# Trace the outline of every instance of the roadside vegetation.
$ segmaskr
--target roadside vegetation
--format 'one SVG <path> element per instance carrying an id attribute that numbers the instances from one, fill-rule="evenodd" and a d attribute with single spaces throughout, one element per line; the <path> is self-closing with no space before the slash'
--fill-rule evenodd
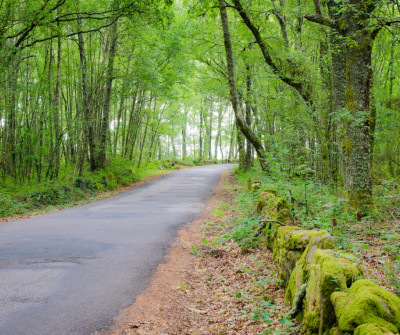
<path id="1" fill-rule="evenodd" d="M 380 185 L 375 188 L 374 211 L 360 221 L 357 217 L 357 212 L 350 205 L 341 188 L 323 185 L 310 178 L 285 175 L 277 166 L 268 176 L 258 168 L 242 171 L 236 169 L 230 184 L 225 186 L 225 191 L 231 196 L 217 204 L 211 219 L 203 226 L 205 237 L 199 245 L 193 245 L 191 253 L 198 257 L 196 269 L 201 273 L 202 283 L 186 283 L 194 290 L 207 291 L 207 299 L 196 306 L 200 311 L 207 310 L 200 333 L 209 331 L 230 334 L 301 334 L 303 324 L 291 319 L 291 307 L 284 303 L 285 295 L 284 283 L 279 281 L 271 250 L 267 248 L 264 234 L 260 233 L 262 220 L 269 219 L 261 215 L 256 206 L 259 191 L 252 191 L 248 186 L 250 181 L 260 183 L 260 189 L 276 190 L 279 195 L 288 201 L 295 220 L 295 224 L 305 229 L 325 229 L 332 235 L 338 248 L 343 251 L 355 254 L 361 261 L 366 277 L 400 296 L 400 226 L 397 219 L 400 197 L 395 185 Z M 204 326 L 205 321 L 214 326 Z"/>
<path id="2" fill-rule="evenodd" d="M 336 185 L 324 185 L 310 178 L 284 175 L 278 168 L 272 173 L 268 175 L 262 173 L 259 168 L 237 173 L 239 184 L 247 185 L 249 180 L 260 182 L 260 189 L 273 189 L 290 204 L 296 225 L 306 229 L 325 229 L 334 237 L 337 247 L 343 251 L 353 253 L 361 259 L 368 278 L 376 281 L 381 285 L 400 295 L 400 224 L 399 220 L 400 196 L 396 182 L 388 182 L 384 184 L 374 186 L 373 210 L 360 220 L 357 216 L 357 212 L 350 204 L 342 189 Z M 258 192 L 254 193 L 247 188 L 243 188 L 237 197 L 237 203 L 241 205 L 243 215 L 236 220 L 236 225 L 226 237 L 232 239 L 238 243 L 243 250 L 252 250 L 262 243 L 262 236 L 256 236 L 260 226 L 261 217 L 254 209 Z"/>

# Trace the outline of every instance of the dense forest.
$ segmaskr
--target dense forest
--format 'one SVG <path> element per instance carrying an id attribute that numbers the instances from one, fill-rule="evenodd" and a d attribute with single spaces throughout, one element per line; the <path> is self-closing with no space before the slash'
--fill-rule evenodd
<path id="1" fill-rule="evenodd" d="M 116 182 L 132 180 L 137 169 L 169 160 L 188 164 L 238 160 L 240 170 L 259 164 L 265 174 L 279 173 L 287 177 L 311 179 L 345 195 L 360 217 L 369 212 L 374 198 L 374 185 L 383 185 L 393 191 L 400 176 L 400 100 L 398 78 L 399 72 L 400 5 L 397 0 L 329 0 L 325 1 L 285 0 L 206 0 L 154 1 L 134 0 L 1 0 L 0 5 L 0 184 L 3 194 L 0 207 L 5 208 L 12 200 L 8 191 L 36 185 L 83 185 L 96 190 Z"/>

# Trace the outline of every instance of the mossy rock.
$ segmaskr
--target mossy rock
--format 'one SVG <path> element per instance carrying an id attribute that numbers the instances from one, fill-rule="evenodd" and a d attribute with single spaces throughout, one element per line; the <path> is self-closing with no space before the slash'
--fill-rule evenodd
<path id="1" fill-rule="evenodd" d="M 390 330 L 384 327 L 379 326 L 379 325 L 367 323 L 368 324 L 363 324 L 357 327 L 354 332 L 354 335 L 394 335 Z"/>
<path id="2" fill-rule="evenodd" d="M 260 213 L 264 207 L 268 202 L 271 198 L 273 198 L 277 197 L 277 192 L 274 190 L 263 190 L 258 196 L 256 207 L 257 212 L 259 212 Z"/>
<path id="3" fill-rule="evenodd" d="M 339 328 L 339 327 L 335 325 L 335 326 L 323 333 L 325 335 L 353 335 L 352 331 L 351 333 L 347 332 L 342 332 Z"/>
<path id="4" fill-rule="evenodd" d="M 278 225 L 278 227 L 273 236 L 272 237 L 273 248 L 275 249 L 279 247 L 282 243 L 282 239 L 283 241 L 285 239 L 285 235 L 290 232 L 296 230 L 301 230 L 300 227 L 296 226 L 284 226 Z"/>
<path id="5" fill-rule="evenodd" d="M 334 328 L 333 326 L 330 330 L 323 334 L 326 335 L 341 335 L 345 334 L 338 328 L 340 327 L 335 326 Z"/>
<path id="6" fill-rule="evenodd" d="M 345 298 L 342 293 L 338 292 L 332 294 L 331 299 L 335 307 L 335 312 L 337 316 L 339 328 L 343 331 L 354 331 L 360 326 L 364 324 L 374 324 L 380 327 L 387 328 L 390 332 L 397 333 L 400 331 L 400 298 L 391 292 L 376 284 L 369 280 L 363 279 L 355 282 L 348 291 Z"/>
<path id="7" fill-rule="evenodd" d="M 318 312 L 320 311 L 316 310 L 305 314 L 304 319 L 304 323 L 306 327 L 306 331 L 311 334 L 315 334 L 315 333 L 319 334 L 317 333 L 319 332 L 314 332 L 319 329 L 320 321 L 320 316 Z"/>
<path id="8" fill-rule="evenodd" d="M 294 229 L 286 227 L 278 228 L 278 232 L 275 239 L 273 250 L 273 256 L 278 266 L 278 278 L 286 282 L 289 281 L 291 273 L 292 273 L 297 263 L 311 240 L 318 236 L 323 236 L 329 233 L 324 230 L 320 231 L 316 230 L 308 230 Z"/>
<path id="9" fill-rule="evenodd" d="M 283 223 L 285 225 L 292 225 L 294 224 L 294 220 L 293 216 L 291 212 L 288 208 L 284 208 L 277 213 L 276 217 L 276 221 Z"/>
<path id="10" fill-rule="evenodd" d="M 277 197 L 271 197 L 266 203 L 262 209 L 262 212 L 272 219 L 276 219 L 276 215 L 283 209 L 289 209 L 289 205 L 286 199 Z"/>
<path id="11" fill-rule="evenodd" d="M 347 293 L 345 292 L 335 292 L 335 293 L 331 295 L 331 301 L 333 305 L 336 314 L 336 311 L 341 311 L 342 309 L 345 305 L 347 297 Z M 337 313 L 336 315 L 338 316 Z"/>
<path id="12" fill-rule="evenodd" d="M 332 236 L 324 230 L 316 230 L 310 237 L 307 246 L 304 251 L 301 257 L 298 261 L 290 277 L 287 287 L 285 296 L 285 300 L 287 304 L 292 304 L 295 297 L 301 286 L 308 281 L 309 271 L 309 267 L 314 256 L 314 252 L 318 249 L 334 249 L 335 247 Z"/>
<path id="13" fill-rule="evenodd" d="M 274 189 L 264 189 L 263 192 L 266 192 L 273 195 L 273 196 L 277 197 L 278 195 L 277 191 Z"/>
<path id="14" fill-rule="evenodd" d="M 296 248 L 297 243 L 293 241 L 293 234 L 296 232 L 303 232 L 299 227 L 295 226 L 285 226 L 278 228 L 276 234 L 273 238 L 272 244 L 273 246 L 273 257 L 277 264 L 278 274 L 279 279 L 285 281 L 285 282 L 289 280 L 291 272 L 292 272 L 298 260 L 301 256 L 304 248 Z"/>
<path id="15" fill-rule="evenodd" d="M 266 216 L 267 219 L 274 220 L 278 221 L 285 225 L 294 225 L 294 220 L 290 210 L 288 202 L 285 199 L 276 197 L 271 197 L 267 200 L 268 195 L 264 194 L 262 198 L 260 198 L 257 204 L 257 210 Z"/>
<path id="16" fill-rule="evenodd" d="M 259 182 L 253 182 L 251 186 L 252 193 L 253 192 L 255 192 L 261 189 L 261 183 Z"/>
<path id="17" fill-rule="evenodd" d="M 305 315 L 304 319 L 307 328 L 322 334 L 333 327 L 336 321 L 333 305 L 330 298 L 334 292 L 347 290 L 358 277 L 363 276 L 363 270 L 360 262 L 354 255 L 340 252 L 335 250 L 328 250 L 316 249 L 312 260 L 309 267 L 309 271 L 306 294 L 304 303 Z M 319 321 L 316 328 L 317 320 Z"/>

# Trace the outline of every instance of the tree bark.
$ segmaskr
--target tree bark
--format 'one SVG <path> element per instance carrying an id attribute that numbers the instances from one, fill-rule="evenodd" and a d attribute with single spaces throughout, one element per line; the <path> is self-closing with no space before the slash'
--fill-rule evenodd
<path id="1" fill-rule="evenodd" d="M 367 4 L 361 0 L 352 2 L 352 7 L 343 8 L 342 12 L 338 12 L 338 7 L 331 0 L 328 4 L 330 17 L 323 17 L 316 6 L 316 15 L 306 15 L 305 17 L 309 20 L 332 28 L 341 34 L 340 38 L 346 41 L 345 48 L 345 85 L 344 94 L 339 82 L 343 79 L 343 72 L 340 68 L 343 64 L 340 53 L 334 59 L 334 75 L 333 80 L 339 85 L 334 92 L 335 110 L 337 111 L 343 105 L 345 109 L 341 124 L 344 130 L 341 140 L 341 155 L 344 186 L 348 194 L 350 202 L 361 216 L 371 202 L 372 189 L 371 182 L 371 131 L 370 96 L 372 76 L 372 45 L 378 31 L 369 27 L 369 20 L 377 2 L 372 1 Z"/>

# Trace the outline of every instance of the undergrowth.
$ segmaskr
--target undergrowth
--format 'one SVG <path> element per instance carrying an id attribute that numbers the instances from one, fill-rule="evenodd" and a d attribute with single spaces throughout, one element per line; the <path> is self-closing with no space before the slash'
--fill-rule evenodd
<path id="1" fill-rule="evenodd" d="M 119 158 L 110 162 L 104 169 L 93 172 L 85 171 L 81 176 L 77 176 L 73 166 L 66 166 L 60 172 L 58 180 L 50 180 L 39 182 L 31 180 L 22 185 L 15 185 L 14 181 L 9 181 L 0 188 L 0 218 L 7 218 L 35 212 L 45 211 L 60 207 L 65 207 L 86 202 L 91 199 L 96 199 L 121 187 L 127 186 L 144 178 L 161 174 L 168 170 L 179 169 L 179 165 L 167 160 L 149 163 L 146 167 L 139 169 L 132 168 L 132 163 L 128 160 Z"/>
<path id="2" fill-rule="evenodd" d="M 233 203 L 219 202 L 213 212 L 213 218 L 204 227 L 207 237 L 200 246 L 193 246 L 191 253 L 208 259 L 207 268 L 216 268 L 215 272 L 205 274 L 204 280 L 211 289 L 212 294 L 219 297 L 218 302 L 211 309 L 219 315 L 218 308 L 224 310 L 220 302 L 224 300 L 229 307 L 230 318 L 241 324 L 239 333 L 243 334 L 246 328 L 251 329 L 251 334 L 276 335 L 286 335 L 298 333 L 299 329 L 297 322 L 291 320 L 288 313 L 289 307 L 284 305 L 284 292 L 276 272 L 276 266 L 272 260 L 272 254 L 262 245 L 260 237 L 253 237 L 259 225 L 259 217 L 254 210 L 254 204 L 255 196 L 243 187 L 238 188 L 234 185 L 228 185 L 229 189 L 234 195 Z M 213 324 L 215 320 L 212 315 L 209 323 Z M 216 281 L 224 283 L 221 287 Z M 230 330 L 223 333 L 231 334 Z"/>
<path id="3" fill-rule="evenodd" d="M 259 170 L 254 168 L 243 172 L 236 171 L 238 181 L 243 187 L 236 200 L 237 208 L 244 214 L 240 217 L 235 219 L 235 226 L 229 233 L 224 236 L 225 240 L 232 239 L 238 243 L 244 251 L 257 247 L 260 238 L 255 236 L 260 224 L 260 218 L 254 209 L 258 192 L 253 193 L 246 188 L 249 180 L 261 182 L 261 189 L 275 189 L 281 197 L 285 198 L 289 203 L 297 225 L 307 229 L 324 229 L 334 236 L 338 248 L 355 254 L 360 257 L 368 257 L 365 251 L 371 251 L 380 263 L 386 266 L 386 276 L 400 294 L 400 221 L 400 195 L 395 181 L 388 181 L 374 186 L 373 205 L 368 214 L 359 221 L 340 188 L 336 185 L 324 185 L 311 179 L 299 178 L 288 178 L 278 168 L 268 175 L 264 174 Z"/>

